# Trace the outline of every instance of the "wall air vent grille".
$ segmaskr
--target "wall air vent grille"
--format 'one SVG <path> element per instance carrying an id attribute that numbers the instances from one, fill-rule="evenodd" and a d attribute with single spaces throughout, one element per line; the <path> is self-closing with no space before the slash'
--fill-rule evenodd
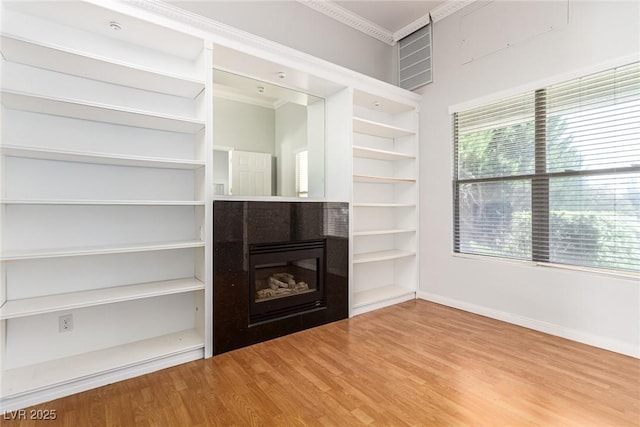
<path id="1" fill-rule="evenodd" d="M 432 82 L 432 26 L 429 24 L 398 41 L 398 64 L 399 70 L 398 74 L 399 86 L 405 89 L 413 90 Z"/>

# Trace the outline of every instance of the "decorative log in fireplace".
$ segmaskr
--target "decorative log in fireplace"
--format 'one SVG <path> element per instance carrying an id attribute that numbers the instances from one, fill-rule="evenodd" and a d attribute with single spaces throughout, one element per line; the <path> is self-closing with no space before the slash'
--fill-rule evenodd
<path id="1" fill-rule="evenodd" d="M 319 240 L 261 244 L 251 245 L 249 249 L 249 287 L 250 324 L 287 316 L 319 308 L 325 306 L 325 276 L 326 266 L 325 259 L 326 245 L 324 240 Z"/>

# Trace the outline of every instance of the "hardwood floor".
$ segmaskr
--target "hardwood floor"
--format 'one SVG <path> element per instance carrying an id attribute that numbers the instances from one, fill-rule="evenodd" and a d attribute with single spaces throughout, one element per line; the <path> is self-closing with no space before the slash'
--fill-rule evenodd
<path id="1" fill-rule="evenodd" d="M 65 426 L 356 426 L 640 426 L 640 360 L 610 352 L 424 301 L 419 299 L 200 361 L 193 362 L 40 405 L 29 409 L 56 409 L 56 421 L 3 421 L 2 426 L 60 425 Z"/>

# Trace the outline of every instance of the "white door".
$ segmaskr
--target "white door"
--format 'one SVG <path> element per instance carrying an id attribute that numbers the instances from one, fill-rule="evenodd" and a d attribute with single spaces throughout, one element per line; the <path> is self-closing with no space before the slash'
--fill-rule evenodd
<path id="1" fill-rule="evenodd" d="M 271 154 L 261 153 L 237 151 L 232 151 L 231 178 L 232 176 L 231 191 L 231 195 L 271 196 L 272 192 Z"/>

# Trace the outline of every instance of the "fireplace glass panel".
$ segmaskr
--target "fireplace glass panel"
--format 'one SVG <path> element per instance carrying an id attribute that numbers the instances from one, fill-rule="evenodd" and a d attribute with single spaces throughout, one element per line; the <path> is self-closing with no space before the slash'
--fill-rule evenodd
<path id="1" fill-rule="evenodd" d="M 316 240 L 314 241 L 296 241 L 281 243 L 254 245 L 250 248 L 249 282 L 251 287 L 249 295 L 250 301 L 250 323 L 260 322 L 310 310 L 325 306 L 325 240 Z"/>

